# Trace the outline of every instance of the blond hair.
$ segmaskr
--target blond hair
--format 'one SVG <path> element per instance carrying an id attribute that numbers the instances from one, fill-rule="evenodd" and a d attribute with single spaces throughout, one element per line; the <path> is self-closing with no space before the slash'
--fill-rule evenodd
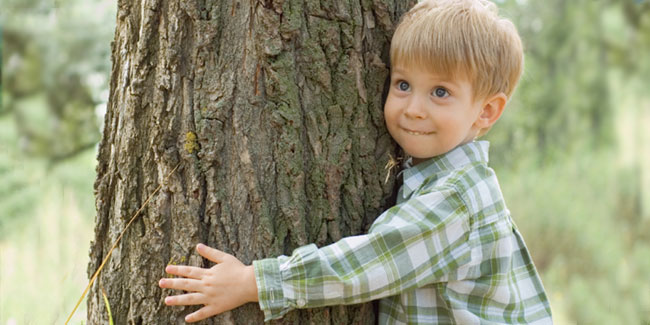
<path id="1" fill-rule="evenodd" d="M 499 17 L 496 5 L 486 0 L 423 0 L 404 15 L 393 36 L 390 53 L 391 65 L 416 65 L 431 72 L 448 77 L 464 78 L 472 84 L 475 99 L 482 98 L 503 92 L 509 99 L 515 89 L 523 69 L 523 52 L 521 40 L 513 23 L 506 19 Z"/>

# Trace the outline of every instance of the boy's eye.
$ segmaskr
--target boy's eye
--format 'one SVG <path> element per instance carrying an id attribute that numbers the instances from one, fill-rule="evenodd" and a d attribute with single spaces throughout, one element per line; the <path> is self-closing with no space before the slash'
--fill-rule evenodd
<path id="1" fill-rule="evenodd" d="M 398 84 L 398 89 L 402 91 L 408 91 L 410 87 L 410 86 L 407 82 L 403 81 L 399 81 Z"/>
<path id="2" fill-rule="evenodd" d="M 436 87 L 438 88 L 434 89 L 433 94 L 436 98 L 437 97 L 443 98 L 448 96 L 449 94 L 449 93 L 445 88 L 441 87 Z"/>

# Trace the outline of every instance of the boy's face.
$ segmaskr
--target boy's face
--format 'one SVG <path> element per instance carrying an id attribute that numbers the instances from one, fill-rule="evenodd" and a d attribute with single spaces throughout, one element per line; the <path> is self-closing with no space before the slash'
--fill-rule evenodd
<path id="1" fill-rule="evenodd" d="M 482 111 L 482 103 L 473 99 L 472 85 L 463 79 L 444 78 L 413 66 L 396 65 L 391 72 L 391 85 L 384 109 L 385 120 L 390 134 L 406 153 L 413 157 L 415 165 L 425 159 L 444 154 L 459 145 L 472 141 L 480 129 L 475 123 L 478 119 Z"/>

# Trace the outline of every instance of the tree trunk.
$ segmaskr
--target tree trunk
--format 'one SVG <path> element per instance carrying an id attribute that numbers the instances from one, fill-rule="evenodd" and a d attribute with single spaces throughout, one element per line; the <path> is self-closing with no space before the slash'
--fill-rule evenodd
<path id="1" fill-rule="evenodd" d="M 197 0 L 193 1 L 119 0 L 117 26 L 112 49 L 113 66 L 109 102 L 98 156 L 97 179 L 95 185 L 97 212 L 95 239 L 91 247 L 88 275 L 93 274 L 131 217 L 177 164 L 181 164 L 124 235 L 88 297 L 88 323 L 105 324 L 108 319 L 101 288 L 106 291 L 115 324 L 158 324 L 183 323 L 183 316 L 197 308 L 165 307 L 163 298 L 172 293 L 157 286 L 167 264 L 176 263 L 209 266 L 193 249 L 199 241 L 233 254 L 249 265 L 253 260 L 290 253 L 295 248 L 310 243 L 325 245 L 346 236 L 364 233 L 376 216 L 393 203 L 394 177 L 386 178 L 385 163 L 398 149 L 385 129 L 382 111 L 390 37 L 399 18 L 415 1 L 373 0 Z M 375 323 L 372 304 L 292 311 L 277 323 L 324 324 Z M 203 323 L 261 323 L 264 318 L 257 305 L 249 304 Z"/>

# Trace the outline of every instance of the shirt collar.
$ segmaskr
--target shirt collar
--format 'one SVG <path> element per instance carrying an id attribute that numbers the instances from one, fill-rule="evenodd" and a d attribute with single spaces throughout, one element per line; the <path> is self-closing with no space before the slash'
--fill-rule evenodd
<path id="1" fill-rule="evenodd" d="M 406 199 L 430 176 L 441 171 L 457 169 L 474 162 L 482 162 L 487 164 L 488 160 L 489 141 L 474 141 L 459 146 L 444 154 L 426 160 L 415 166 L 411 166 L 412 162 L 410 158 L 405 164 L 405 169 L 402 171 L 403 175 L 402 199 Z"/>

